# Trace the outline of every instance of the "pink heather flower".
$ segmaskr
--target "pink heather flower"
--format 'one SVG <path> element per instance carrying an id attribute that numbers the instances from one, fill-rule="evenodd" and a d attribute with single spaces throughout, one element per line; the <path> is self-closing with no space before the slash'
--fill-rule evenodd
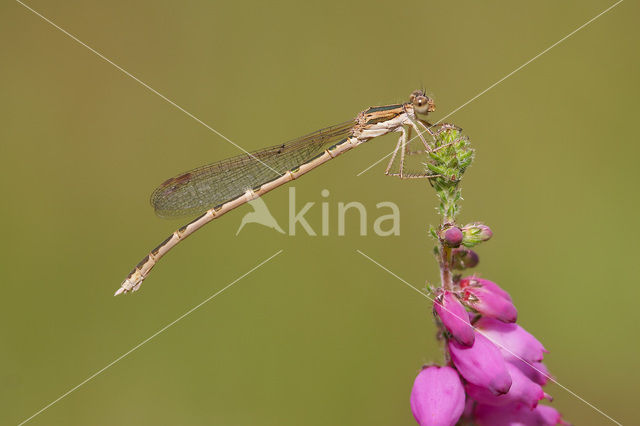
<path id="1" fill-rule="evenodd" d="M 512 300 L 508 292 L 507 292 L 494 282 L 484 279 L 473 276 L 469 277 L 466 277 L 460 280 L 459 284 L 462 289 L 468 286 L 482 287 L 496 294 L 500 295 L 509 301 L 513 301 Z"/>
<path id="2" fill-rule="evenodd" d="M 488 389 L 495 395 L 505 394 L 509 391 L 512 381 L 507 369 L 507 364 L 496 346 L 485 337 L 476 333 L 474 343 L 471 347 L 466 347 L 453 340 L 448 340 L 448 348 L 453 362 L 459 373 L 469 382 Z"/>
<path id="3" fill-rule="evenodd" d="M 559 424 L 564 425 L 568 425 L 570 424 L 564 421 L 563 422 L 561 414 L 554 408 L 546 405 L 540 405 L 533 411 L 536 411 L 541 421 L 539 424 L 548 425 L 555 425 Z"/>
<path id="4" fill-rule="evenodd" d="M 516 324 L 512 323 L 508 324 L 486 316 L 481 318 L 475 323 L 475 327 L 479 330 L 495 344 L 500 350 L 505 359 L 509 361 L 522 359 L 529 362 L 538 362 L 542 360 L 545 352 L 548 352 L 537 339 L 523 328 Z"/>
<path id="5" fill-rule="evenodd" d="M 415 379 L 410 398 L 411 409 L 416 420 L 420 426 L 454 426 L 458 421 L 465 407 L 465 396 L 464 389 L 459 376 L 455 369 L 448 367 L 431 366 L 423 369 Z"/>
<path id="6" fill-rule="evenodd" d="M 551 377 L 551 376 L 545 364 L 541 362 L 527 362 L 520 360 L 509 360 L 509 362 L 519 368 L 528 378 L 542 386 L 545 386 Z"/>
<path id="7" fill-rule="evenodd" d="M 492 317 L 504 322 L 514 323 L 517 319 L 517 311 L 513 303 L 505 298 L 486 287 L 467 286 L 464 290 L 463 300 L 466 304 L 485 316 Z"/>
<path id="8" fill-rule="evenodd" d="M 561 419 L 561 414 L 551 407 L 543 405 L 539 405 L 536 409 L 532 410 L 522 404 L 518 404 L 505 406 L 494 406 L 482 404 L 477 404 L 474 411 L 474 423 L 478 426 L 554 426 L 558 424 L 565 425 L 569 425 Z"/>
<path id="9" fill-rule="evenodd" d="M 455 294 L 449 291 L 444 291 L 442 295 L 436 299 L 434 306 L 434 310 L 440 318 L 444 326 L 451 334 L 453 338 L 463 346 L 471 346 L 474 342 L 474 330 L 469 321 L 469 317 L 468 313 Z"/>
<path id="10" fill-rule="evenodd" d="M 479 403 L 488 405 L 497 406 L 513 405 L 519 403 L 531 409 L 535 408 L 540 400 L 546 396 L 540 385 L 534 382 L 527 377 L 514 365 L 507 363 L 507 368 L 512 380 L 512 384 L 508 392 L 502 395 L 495 395 L 485 388 L 470 383 L 465 386 L 467 395 Z"/>

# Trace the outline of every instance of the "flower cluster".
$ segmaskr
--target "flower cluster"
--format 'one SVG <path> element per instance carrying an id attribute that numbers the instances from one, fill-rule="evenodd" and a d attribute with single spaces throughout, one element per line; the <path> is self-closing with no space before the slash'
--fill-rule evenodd
<path id="1" fill-rule="evenodd" d="M 434 296 L 433 312 L 445 350 L 445 366 L 430 365 L 423 368 L 416 378 L 412 389 L 410 403 L 414 417 L 421 426 L 452 426 L 458 424 L 502 426 L 539 426 L 565 424 L 559 412 L 550 406 L 538 404 L 543 399 L 552 400 L 542 389 L 550 379 L 548 371 L 542 361 L 546 350 L 536 338 L 516 323 L 517 310 L 509 294 L 494 282 L 472 275 L 464 277 L 453 273 L 475 267 L 479 260 L 477 253 L 471 248 L 491 238 L 493 234 L 489 226 L 476 222 L 457 227 L 455 220 L 462 199 L 459 184 L 465 170 L 471 163 L 474 153 L 468 141 L 455 126 L 443 125 L 435 134 L 434 149 L 426 166 L 434 178 L 431 182 L 440 200 L 439 212 L 444 216 L 439 229 L 431 229 L 431 235 L 439 242 L 434 252 L 439 263 L 441 276 L 441 286 L 430 291 Z"/>
<path id="2" fill-rule="evenodd" d="M 508 293 L 491 281 L 472 276 L 457 280 L 451 290 L 438 289 L 434 305 L 434 314 L 446 340 L 447 366 L 427 366 L 417 375 L 411 395 L 411 407 L 415 418 L 421 426 L 434 425 L 454 425 L 461 419 L 480 425 L 549 425 L 564 424 L 559 413 L 553 407 L 537 404 L 543 399 L 552 399 L 542 388 L 549 380 L 549 373 L 542 361 L 546 350 L 536 338 L 516 323 L 517 311 Z"/>

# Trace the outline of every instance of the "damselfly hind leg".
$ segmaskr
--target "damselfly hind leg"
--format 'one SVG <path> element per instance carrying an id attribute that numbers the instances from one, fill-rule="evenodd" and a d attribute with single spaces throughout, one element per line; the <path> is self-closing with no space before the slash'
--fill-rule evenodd
<path id="1" fill-rule="evenodd" d="M 404 151 L 404 149 L 406 138 L 406 132 L 403 127 L 399 127 L 396 131 L 401 133 L 401 135 L 392 154 L 392 156 L 385 171 L 385 175 L 392 176 L 400 176 L 399 174 L 395 174 L 390 172 L 398 152 L 400 150 Z M 399 169 L 402 170 L 402 165 Z M 404 155 L 400 156 L 404 158 Z"/>

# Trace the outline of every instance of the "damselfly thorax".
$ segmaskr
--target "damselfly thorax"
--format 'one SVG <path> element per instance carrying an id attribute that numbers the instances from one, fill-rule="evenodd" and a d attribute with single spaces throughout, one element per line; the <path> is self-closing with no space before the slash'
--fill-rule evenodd
<path id="1" fill-rule="evenodd" d="M 433 144 L 429 142 L 433 137 L 432 125 L 419 117 L 435 110 L 434 102 L 422 91 L 413 91 L 408 102 L 403 104 L 371 107 L 362 112 L 353 120 L 322 129 L 291 141 L 203 166 L 168 179 L 152 193 L 151 202 L 157 214 L 162 217 L 176 217 L 191 214 L 201 214 L 196 219 L 177 230 L 155 248 L 135 267 L 117 290 L 116 295 L 138 290 L 141 284 L 157 261 L 173 247 L 206 224 L 233 209 L 299 177 L 341 154 L 374 138 L 393 132 L 401 133 L 384 174 L 404 178 L 432 178 L 427 172 L 405 173 L 405 156 L 433 151 Z M 411 139 L 416 139 L 421 148 L 413 153 L 408 149 Z M 396 173 L 390 170 L 399 158 L 399 169 Z M 412 130 L 416 132 L 416 138 L 411 138 Z"/>

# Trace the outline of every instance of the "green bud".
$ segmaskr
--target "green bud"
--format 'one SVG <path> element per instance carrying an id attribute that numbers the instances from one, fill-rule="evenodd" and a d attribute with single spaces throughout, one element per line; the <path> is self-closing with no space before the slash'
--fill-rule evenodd
<path id="1" fill-rule="evenodd" d="M 440 199 L 439 212 L 444 218 L 445 222 L 452 221 L 459 212 L 459 203 L 461 196 L 459 185 L 464 173 L 473 161 L 474 151 L 467 137 L 463 135 L 461 129 L 449 124 L 442 124 L 434 130 L 434 140 L 425 165 L 426 171 L 431 177 L 429 181 Z"/>
<path id="2" fill-rule="evenodd" d="M 492 237 L 493 233 L 489 227 L 479 222 L 468 224 L 461 228 L 463 235 L 462 245 L 468 247 L 472 247 L 482 242 L 487 241 Z"/>

